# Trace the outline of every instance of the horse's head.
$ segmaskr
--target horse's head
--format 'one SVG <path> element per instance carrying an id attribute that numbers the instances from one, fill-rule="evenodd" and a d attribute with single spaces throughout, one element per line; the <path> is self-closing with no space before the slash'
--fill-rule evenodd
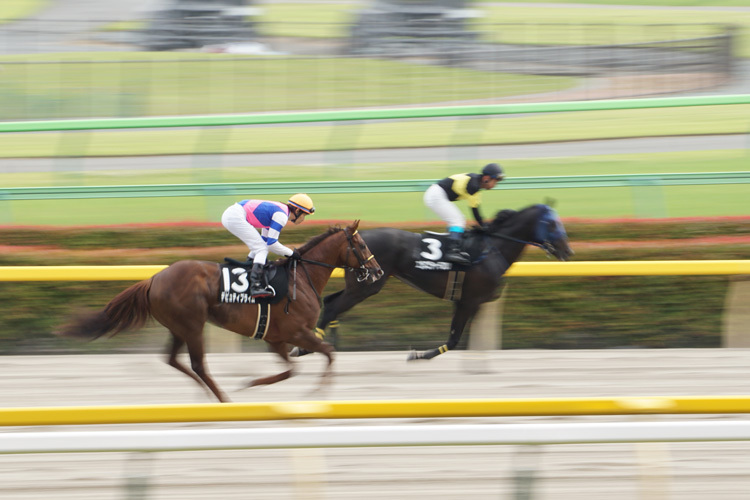
<path id="1" fill-rule="evenodd" d="M 365 281 L 374 282 L 381 278 L 384 274 L 376 259 L 367 246 L 364 240 L 358 232 L 358 228 L 359 220 L 355 220 L 352 224 L 342 230 L 346 236 L 348 245 L 346 251 L 343 261 L 345 266 L 348 267 L 356 273 L 357 281 Z"/>
<path id="2" fill-rule="evenodd" d="M 569 245 L 567 235 L 563 224 L 555 210 L 545 204 L 538 204 L 529 207 L 519 212 L 507 209 L 499 212 L 489 226 L 488 232 L 497 237 L 527 244 L 531 244 L 541 247 L 550 255 L 561 261 L 567 261 L 573 252 Z"/>
<path id="3" fill-rule="evenodd" d="M 537 220 L 532 241 L 540 245 L 550 255 L 561 261 L 567 261 L 574 252 L 570 247 L 566 231 L 562 222 L 555 210 L 548 206 L 539 204 L 534 207 L 539 209 L 539 216 Z"/>

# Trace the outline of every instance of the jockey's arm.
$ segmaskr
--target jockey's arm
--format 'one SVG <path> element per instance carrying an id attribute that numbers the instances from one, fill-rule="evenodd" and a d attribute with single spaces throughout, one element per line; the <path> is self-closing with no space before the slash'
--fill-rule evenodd
<path id="1" fill-rule="evenodd" d="M 478 206 L 476 207 L 472 207 L 471 209 L 474 217 L 477 222 L 480 226 L 482 226 L 484 222 L 482 217 L 479 211 Z"/>
<path id="2" fill-rule="evenodd" d="M 281 231 L 288 221 L 287 215 L 280 211 L 273 214 L 271 224 L 265 231 L 266 241 L 269 251 L 284 257 L 292 256 L 293 250 L 280 243 L 278 240 Z"/>
<path id="3" fill-rule="evenodd" d="M 268 250 L 273 253 L 274 253 L 283 257 L 289 257 L 293 254 L 293 250 L 277 241 L 272 244 L 268 245 Z"/>

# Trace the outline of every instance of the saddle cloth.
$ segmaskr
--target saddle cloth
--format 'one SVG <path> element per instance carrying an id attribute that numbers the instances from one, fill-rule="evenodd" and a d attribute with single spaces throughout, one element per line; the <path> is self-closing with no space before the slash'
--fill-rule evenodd
<path id="1" fill-rule="evenodd" d="M 225 258 L 226 264 L 220 264 L 219 302 L 228 303 L 250 304 L 254 303 L 265 304 L 274 304 L 280 302 L 288 293 L 288 272 L 286 268 L 276 266 L 272 264 L 265 264 L 264 273 L 270 285 L 275 291 L 275 295 L 271 297 L 252 298 L 249 293 L 249 275 L 253 264 L 243 263 L 230 258 Z"/>
<path id="2" fill-rule="evenodd" d="M 449 271 L 452 270 L 468 270 L 470 266 L 462 265 L 444 261 L 443 259 L 448 240 L 451 238 L 449 233 L 438 233 L 428 231 L 420 235 L 420 245 L 416 248 L 415 263 L 415 268 L 421 270 Z M 464 236 L 462 250 L 468 252 L 472 264 L 476 264 L 484 258 L 487 253 L 487 249 L 480 238 L 468 234 Z"/>

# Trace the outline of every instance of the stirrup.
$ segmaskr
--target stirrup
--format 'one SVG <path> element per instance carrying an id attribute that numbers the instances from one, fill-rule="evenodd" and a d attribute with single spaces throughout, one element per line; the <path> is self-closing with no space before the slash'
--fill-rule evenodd
<path id="1" fill-rule="evenodd" d="M 466 265 L 470 265 L 471 263 L 469 256 L 464 252 L 452 252 L 444 255 L 444 259 L 445 261 L 453 263 Z"/>
<path id="2" fill-rule="evenodd" d="M 254 291 L 251 287 L 250 294 L 252 298 L 259 298 L 270 297 L 275 296 L 275 290 L 271 287 L 265 287 L 263 288 L 255 289 Z"/>

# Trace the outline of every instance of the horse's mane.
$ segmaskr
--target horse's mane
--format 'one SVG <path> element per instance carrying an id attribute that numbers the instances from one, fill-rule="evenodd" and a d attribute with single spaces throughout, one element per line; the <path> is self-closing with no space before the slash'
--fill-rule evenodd
<path id="1" fill-rule="evenodd" d="M 515 210 L 509 209 L 505 209 L 497 212 L 496 216 L 490 223 L 490 230 L 498 229 L 506 224 L 509 219 L 520 213 Z"/>
<path id="2" fill-rule="evenodd" d="M 316 246 L 323 240 L 333 234 L 343 230 L 343 228 L 339 226 L 330 226 L 326 232 L 316 236 L 312 238 L 302 245 L 303 246 L 296 248 L 300 254 L 303 254 L 311 248 Z"/>
<path id="3" fill-rule="evenodd" d="M 526 207 L 518 211 L 510 209 L 505 209 L 498 212 L 493 220 L 489 222 L 489 229 L 491 232 L 495 232 L 501 229 L 506 228 L 514 221 L 518 221 L 518 216 L 525 214 L 531 210 L 542 209 L 550 210 L 548 206 L 543 204 L 535 204 Z"/>

